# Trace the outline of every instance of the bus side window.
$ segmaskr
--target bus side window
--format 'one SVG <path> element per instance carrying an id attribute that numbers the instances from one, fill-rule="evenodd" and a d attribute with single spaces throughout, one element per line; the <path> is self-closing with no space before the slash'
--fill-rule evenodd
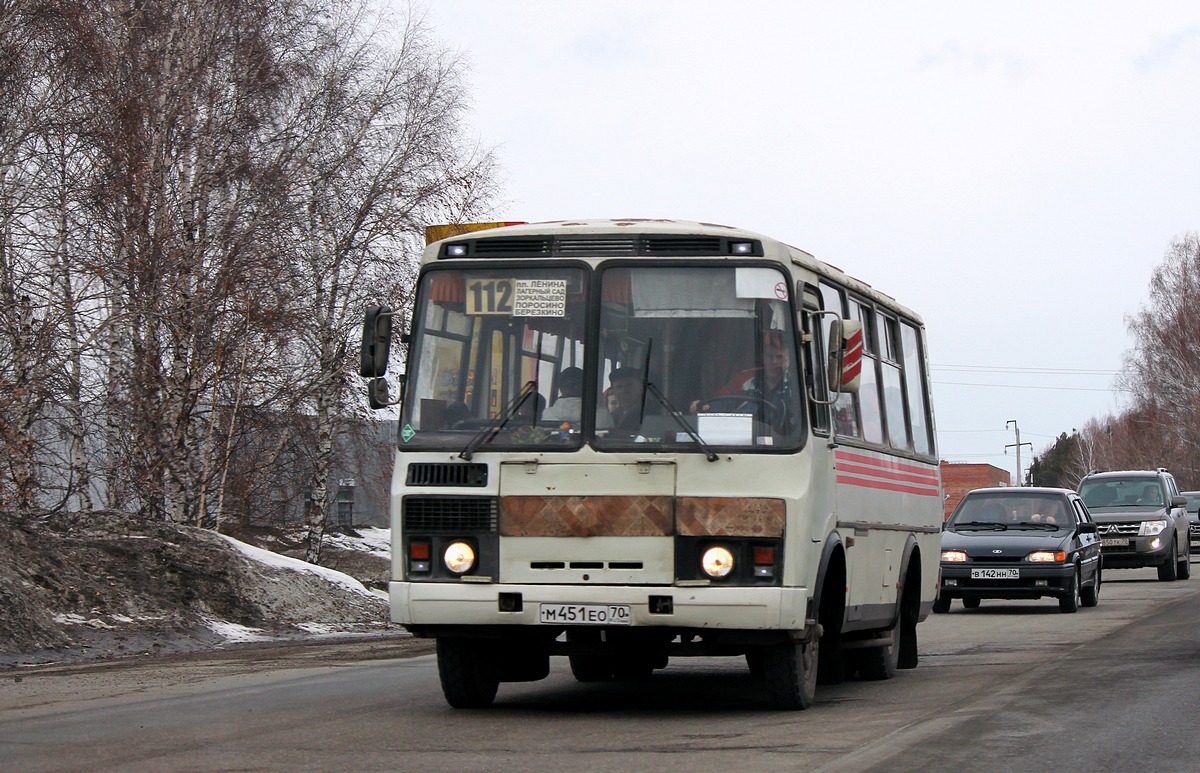
<path id="1" fill-rule="evenodd" d="M 858 398 L 856 394 L 841 392 L 832 408 L 832 417 L 835 424 L 836 434 L 840 437 L 861 438 L 860 426 L 858 421 L 857 404 Z M 841 290 L 833 286 L 822 282 L 819 286 L 823 309 L 827 311 L 833 311 L 843 318 L 847 318 L 847 310 Z M 834 321 L 827 315 L 821 316 L 820 331 L 821 340 L 827 342 L 831 341 L 831 329 Z"/>
<path id="2" fill-rule="evenodd" d="M 878 344 L 873 315 L 870 308 L 853 298 L 849 300 L 849 318 L 863 322 L 864 352 L 857 400 L 862 423 L 863 439 L 871 443 L 882 444 L 884 439 L 879 380 L 877 373 L 878 359 Z"/>
<path id="3" fill-rule="evenodd" d="M 927 455 L 932 454 L 933 446 L 930 431 L 928 392 L 926 385 L 919 332 L 916 327 L 905 321 L 901 321 L 901 346 L 902 350 L 904 385 L 914 449 L 917 453 Z"/>

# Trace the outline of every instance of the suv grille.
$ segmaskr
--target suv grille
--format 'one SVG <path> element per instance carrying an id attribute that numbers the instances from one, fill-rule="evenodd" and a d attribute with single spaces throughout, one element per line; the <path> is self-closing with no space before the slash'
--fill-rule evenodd
<path id="1" fill-rule="evenodd" d="M 1117 535 L 1126 536 L 1136 536 L 1140 529 L 1140 523 L 1109 523 L 1098 525 L 1098 533 L 1100 537 Z"/>
<path id="2" fill-rule="evenodd" d="M 428 534 L 475 532 L 495 533 L 497 529 L 498 500 L 494 497 L 414 496 L 405 496 L 402 508 L 404 532 L 409 533 L 418 532 Z"/>

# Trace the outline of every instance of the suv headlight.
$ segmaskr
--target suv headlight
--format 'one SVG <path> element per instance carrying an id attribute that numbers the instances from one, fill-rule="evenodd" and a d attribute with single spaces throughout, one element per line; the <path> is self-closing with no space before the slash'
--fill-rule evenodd
<path id="1" fill-rule="evenodd" d="M 1151 536 L 1159 534 L 1167 528 L 1168 522 L 1165 520 L 1151 520 L 1142 522 L 1139 531 L 1139 536 Z"/>

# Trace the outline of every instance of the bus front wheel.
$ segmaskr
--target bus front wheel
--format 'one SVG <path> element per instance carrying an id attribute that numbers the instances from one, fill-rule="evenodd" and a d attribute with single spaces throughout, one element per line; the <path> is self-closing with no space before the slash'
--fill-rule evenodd
<path id="1" fill-rule="evenodd" d="M 762 666 L 770 702 L 775 708 L 787 710 L 806 710 L 814 700 L 817 681 L 817 669 L 819 658 L 819 637 L 814 637 L 809 641 L 797 643 L 788 642 L 767 646 L 762 653 Z"/>
<path id="2" fill-rule="evenodd" d="M 440 681 L 445 699 L 454 708 L 484 708 L 491 705 L 497 693 L 499 681 L 497 665 L 491 652 L 479 640 L 438 637 L 437 642 L 437 661 Z"/>

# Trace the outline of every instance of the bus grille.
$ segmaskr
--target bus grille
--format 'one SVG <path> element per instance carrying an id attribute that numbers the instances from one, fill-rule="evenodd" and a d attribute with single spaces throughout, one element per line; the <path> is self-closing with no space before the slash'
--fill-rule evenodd
<path id="1" fill-rule="evenodd" d="M 487 485 L 488 469 L 486 464 L 477 464 L 417 463 L 408 464 L 407 470 L 406 485 L 412 486 L 447 487 L 481 487 Z"/>
<path id="2" fill-rule="evenodd" d="M 726 255 L 730 253 L 724 248 L 724 240 L 718 237 L 694 236 L 645 237 L 644 254 L 650 255 L 673 254 L 718 255 Z"/>
<path id="3" fill-rule="evenodd" d="M 414 496 L 406 496 L 403 501 L 403 529 L 408 533 L 442 534 L 449 533 L 477 532 L 495 533 L 497 529 L 498 500 L 494 497 Z"/>
<path id="4" fill-rule="evenodd" d="M 733 242 L 750 245 L 749 253 L 741 250 L 737 254 L 744 257 L 763 255 L 760 241 L 704 235 L 631 234 L 618 236 L 530 236 L 482 238 L 456 241 L 452 244 L 466 249 L 465 255 L 452 255 L 448 250 L 449 244 L 445 245 L 440 254 L 440 258 L 457 257 L 508 257 L 669 256 L 711 256 L 726 257 L 734 255 L 731 246 Z"/>

